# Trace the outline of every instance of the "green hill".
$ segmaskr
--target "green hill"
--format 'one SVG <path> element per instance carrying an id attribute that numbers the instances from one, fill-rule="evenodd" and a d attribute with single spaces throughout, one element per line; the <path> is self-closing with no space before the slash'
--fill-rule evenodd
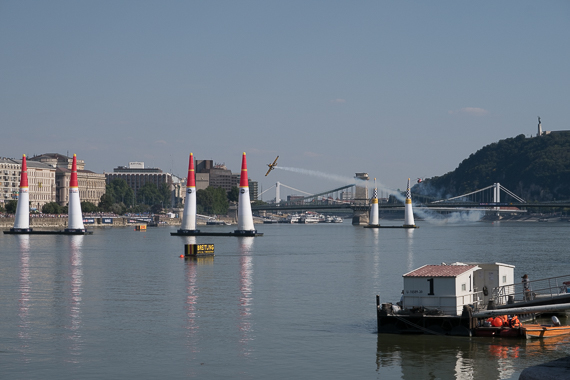
<path id="1" fill-rule="evenodd" d="M 413 192 L 441 199 L 459 195 L 483 188 L 498 182 L 503 186 L 527 201 L 545 201 L 570 200 L 570 133 L 566 132 L 546 135 L 539 137 L 527 138 L 523 135 L 493 143 L 484 147 L 461 162 L 455 170 L 439 177 L 428 178 L 423 182 L 414 186 Z"/>

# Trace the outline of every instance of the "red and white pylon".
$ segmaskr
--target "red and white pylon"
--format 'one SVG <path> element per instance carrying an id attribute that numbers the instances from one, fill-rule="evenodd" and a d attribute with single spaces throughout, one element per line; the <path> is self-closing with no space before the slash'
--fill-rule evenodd
<path id="1" fill-rule="evenodd" d="M 28 184 L 27 169 L 26 156 L 24 153 L 22 160 L 19 193 L 14 225 L 13 229 L 21 231 L 30 231 L 29 222 L 29 189 Z"/>
<path id="2" fill-rule="evenodd" d="M 74 154 L 73 158 L 71 175 L 69 189 L 68 217 L 68 227 L 64 230 L 67 232 L 85 232 L 85 226 L 84 228 L 78 184 L 77 171 L 76 154 Z"/>
<path id="3" fill-rule="evenodd" d="M 196 216 L 197 212 L 196 205 L 196 188 L 195 177 L 194 160 L 193 155 L 194 154 L 190 153 L 187 182 L 186 187 L 186 195 L 184 208 L 181 226 L 180 231 L 196 231 Z"/>
<path id="4" fill-rule="evenodd" d="M 238 230 L 236 230 L 237 233 L 253 231 L 255 231 L 252 212 L 251 207 L 249 189 L 246 158 L 246 154 L 244 151 L 242 158 L 242 163 L 240 180 L 239 189 L 238 212 Z"/>

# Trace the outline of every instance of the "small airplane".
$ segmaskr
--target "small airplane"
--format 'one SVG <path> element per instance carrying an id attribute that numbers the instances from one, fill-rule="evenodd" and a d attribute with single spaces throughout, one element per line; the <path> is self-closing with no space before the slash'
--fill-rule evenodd
<path id="1" fill-rule="evenodd" d="M 264 175 L 267 176 L 273 169 L 274 171 L 275 166 L 277 166 L 277 161 L 279 157 L 278 155 L 272 164 L 267 164 L 267 165 L 269 168 L 266 174 Z"/>

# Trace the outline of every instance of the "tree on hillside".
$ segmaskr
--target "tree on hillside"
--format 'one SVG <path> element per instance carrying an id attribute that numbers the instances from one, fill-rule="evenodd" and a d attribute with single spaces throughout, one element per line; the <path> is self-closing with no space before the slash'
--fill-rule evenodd
<path id="1" fill-rule="evenodd" d="M 487 145 L 463 160 L 455 170 L 438 177 L 429 178 L 414 187 L 413 191 L 417 193 L 434 196 L 440 199 L 463 194 L 480 189 L 495 183 L 499 183 L 527 201 L 541 201 L 564 200 L 570 199 L 570 133 L 559 133 L 530 138 L 520 135 L 514 138 L 509 138 Z"/>

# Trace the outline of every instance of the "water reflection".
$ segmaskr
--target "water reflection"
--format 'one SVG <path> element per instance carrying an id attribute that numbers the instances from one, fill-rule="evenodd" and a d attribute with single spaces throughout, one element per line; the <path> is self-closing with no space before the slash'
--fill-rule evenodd
<path id="1" fill-rule="evenodd" d="M 378 282 L 380 278 L 381 260 L 381 250 L 380 248 L 379 229 L 375 228 L 372 228 L 373 238 L 373 269 L 374 267 L 373 273 L 373 277 L 377 286 L 379 285 Z"/>
<path id="2" fill-rule="evenodd" d="M 239 329 L 241 334 L 239 341 L 242 347 L 242 353 L 245 357 L 250 355 L 250 350 L 247 346 L 247 343 L 253 339 L 252 335 L 253 331 L 251 323 L 252 307 L 253 300 L 252 296 L 253 286 L 253 274 L 252 249 L 254 241 L 254 237 L 239 237 L 240 258 L 240 288 L 239 311 Z"/>
<path id="3" fill-rule="evenodd" d="M 499 371 L 496 366 L 486 365 L 481 368 L 474 368 L 472 353 L 477 352 L 478 345 L 467 338 L 444 337 L 423 335 L 409 336 L 386 334 L 378 334 L 377 357 L 377 370 L 380 371 L 384 368 L 401 368 L 401 379 L 437 378 L 444 379 L 467 379 L 478 378 L 499 379 Z"/>
<path id="4" fill-rule="evenodd" d="M 541 363 L 546 353 L 564 350 L 570 341 L 570 337 L 560 337 L 542 340 L 475 338 L 419 335 L 409 336 L 386 334 L 378 334 L 376 362 L 378 372 L 388 369 L 401 369 L 401 379 L 433 378 L 450 379 L 503 379 L 510 378 L 517 372 L 533 364 L 535 360 Z"/>
<path id="5" fill-rule="evenodd" d="M 21 347 L 23 351 L 27 352 L 29 348 L 31 332 L 31 326 L 29 313 L 31 301 L 30 296 L 31 287 L 30 264 L 30 246 L 29 235 L 15 235 L 18 242 L 19 250 L 19 260 L 20 264 L 19 281 L 19 307 L 18 314 L 20 322 L 18 336 L 21 341 Z M 24 361 L 28 363 L 31 359 L 24 355 Z"/>
<path id="6" fill-rule="evenodd" d="M 69 338 L 71 342 L 70 347 L 70 356 L 68 361 L 77 363 L 79 359 L 74 357 L 81 354 L 82 340 L 81 332 L 82 318 L 81 305 L 82 307 L 83 279 L 82 250 L 84 235 L 74 235 L 70 237 L 70 257 L 69 261 L 70 271 L 70 290 L 68 303 L 70 320 L 66 327 L 70 332 Z"/>
<path id="7" fill-rule="evenodd" d="M 414 261 L 414 238 L 413 240 L 415 228 L 407 228 L 406 230 L 407 252 L 407 270 L 411 272 L 414 268 L 415 270 Z"/>
<path id="8" fill-rule="evenodd" d="M 190 352 L 195 353 L 199 352 L 199 347 L 197 343 L 197 334 L 199 330 L 198 318 L 197 311 L 199 295 L 198 293 L 197 278 L 197 263 L 193 260 L 185 260 L 186 297 L 186 332 L 188 339 L 188 345 Z M 189 244 L 196 244 L 194 243 L 186 243 Z"/>
<path id="9" fill-rule="evenodd" d="M 188 244 L 197 244 L 197 241 L 196 236 L 183 236 L 183 240 L 185 245 Z"/>

